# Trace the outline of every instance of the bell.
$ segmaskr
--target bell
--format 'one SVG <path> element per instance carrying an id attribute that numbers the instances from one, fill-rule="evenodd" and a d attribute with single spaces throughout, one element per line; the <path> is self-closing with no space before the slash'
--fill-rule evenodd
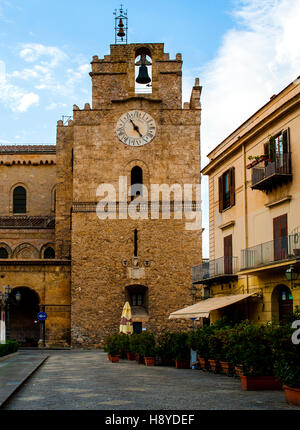
<path id="1" fill-rule="evenodd" d="M 124 28 L 123 30 L 124 25 L 122 20 L 121 18 L 118 25 L 119 29 L 119 30 L 117 34 L 117 36 L 123 38 L 125 35 Z"/>
<path id="2" fill-rule="evenodd" d="M 139 73 L 137 78 L 136 81 L 137 83 L 142 84 L 146 84 L 150 82 L 151 82 L 151 80 L 148 74 L 148 71 L 146 65 L 141 65 L 139 69 Z"/>

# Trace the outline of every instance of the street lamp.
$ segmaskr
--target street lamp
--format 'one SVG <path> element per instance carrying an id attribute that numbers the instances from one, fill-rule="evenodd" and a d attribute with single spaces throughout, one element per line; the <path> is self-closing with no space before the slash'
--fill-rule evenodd
<path id="1" fill-rule="evenodd" d="M 10 305 L 19 303 L 21 299 L 21 294 L 18 290 L 15 294 L 12 294 L 12 292 L 11 288 L 8 284 L 5 288 L 5 290 L 4 295 L 0 290 L 0 306 L 2 311 L 2 307 L 6 310 L 5 314 L 6 318 L 6 336 L 9 341 L 10 337 Z"/>
<path id="2" fill-rule="evenodd" d="M 294 266 L 295 265 L 290 265 L 290 266 L 285 272 L 286 279 L 291 282 L 291 289 L 293 289 L 293 281 L 297 280 L 298 276 L 298 274 L 295 269 Z"/>

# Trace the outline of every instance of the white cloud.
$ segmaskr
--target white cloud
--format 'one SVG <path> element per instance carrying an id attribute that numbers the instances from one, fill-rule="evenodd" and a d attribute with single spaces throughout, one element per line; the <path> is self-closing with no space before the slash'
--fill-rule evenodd
<path id="1" fill-rule="evenodd" d="M 0 102 L 1 102 L 10 107 L 11 110 L 15 112 L 25 112 L 33 105 L 38 104 L 39 100 L 39 96 L 31 91 L 28 91 L 12 83 L 11 82 L 5 71 L 5 63 L 2 61 L 0 61 Z"/>
<path id="2" fill-rule="evenodd" d="M 239 6 L 233 13 L 239 25 L 225 34 L 216 58 L 204 67 L 200 75 L 203 87 L 202 106 L 202 152 L 204 164 L 208 163 L 204 156 L 259 108 L 269 100 L 272 95 L 277 93 L 295 79 L 300 73 L 300 52 L 299 48 L 300 32 L 300 0 L 267 0 L 263 2 L 256 0 L 245 0 L 239 2 Z"/>
<path id="3" fill-rule="evenodd" d="M 33 43 L 34 44 L 24 44 L 20 52 L 20 57 L 24 59 L 27 62 L 35 62 L 43 58 L 45 59 L 40 63 L 53 67 L 57 66 L 60 62 L 67 58 L 66 54 L 59 48 L 55 47 L 47 46 L 41 44 L 37 44 Z"/>
<path id="4" fill-rule="evenodd" d="M 263 105 L 268 102 L 271 96 L 277 93 L 300 75 L 300 51 L 299 47 L 300 33 L 300 0 L 239 0 L 233 14 L 237 25 L 225 33 L 216 57 L 202 68 L 195 71 L 189 71 L 190 76 L 184 82 L 184 90 L 185 100 L 189 100 L 190 92 L 186 90 L 194 84 L 191 75 L 198 75 L 203 89 L 201 101 L 202 107 L 201 141 L 202 159 L 202 166 L 206 165 L 208 161 L 206 155 L 250 116 Z M 203 213 L 203 224 L 206 229 L 203 238 L 203 256 L 208 257 L 208 189 L 207 178 L 204 178 L 202 187 Z"/>

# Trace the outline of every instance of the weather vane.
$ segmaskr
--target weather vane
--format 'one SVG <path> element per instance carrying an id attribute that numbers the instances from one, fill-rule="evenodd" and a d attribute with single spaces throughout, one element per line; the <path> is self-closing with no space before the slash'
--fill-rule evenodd
<path id="1" fill-rule="evenodd" d="M 127 44 L 128 25 L 127 10 L 126 8 L 126 12 L 123 8 L 123 5 L 121 3 L 119 11 L 119 13 L 116 8 L 114 12 L 115 18 L 115 44 Z"/>

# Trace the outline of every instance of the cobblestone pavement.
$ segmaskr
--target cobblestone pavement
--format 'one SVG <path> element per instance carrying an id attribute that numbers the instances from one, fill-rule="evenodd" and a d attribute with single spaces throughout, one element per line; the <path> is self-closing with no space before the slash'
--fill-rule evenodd
<path id="1" fill-rule="evenodd" d="M 283 391 L 264 391 L 248 392 L 242 390 L 239 378 L 213 374 L 196 370 L 181 370 L 170 367 L 149 367 L 126 360 L 122 360 L 117 364 L 109 362 L 105 353 L 100 351 L 47 351 L 48 359 L 10 400 L 3 406 L 2 410 L 155 410 L 257 410 L 261 409 L 270 410 L 300 410 L 300 408 L 286 404 Z M 42 354 L 38 350 L 34 354 Z"/>

